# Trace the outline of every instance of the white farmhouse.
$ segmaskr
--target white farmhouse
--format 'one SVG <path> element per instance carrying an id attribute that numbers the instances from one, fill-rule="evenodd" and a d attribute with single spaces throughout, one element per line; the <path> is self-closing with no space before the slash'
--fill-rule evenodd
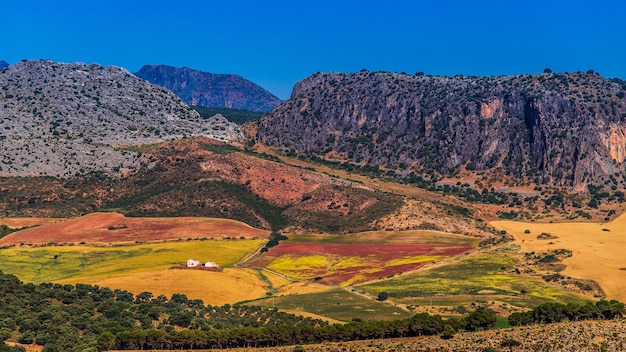
<path id="1" fill-rule="evenodd" d="M 187 267 L 196 267 L 201 264 L 201 262 L 197 260 L 193 259 L 189 259 L 187 262 Z"/>

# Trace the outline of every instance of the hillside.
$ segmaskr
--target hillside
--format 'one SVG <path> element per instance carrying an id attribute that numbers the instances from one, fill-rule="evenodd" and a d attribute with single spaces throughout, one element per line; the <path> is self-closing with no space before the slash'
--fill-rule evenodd
<path id="1" fill-rule="evenodd" d="M 357 231 L 378 228 L 374 221 L 395 211 L 402 203 L 401 197 L 375 190 L 361 184 L 266 159 L 261 155 L 250 154 L 231 145 L 206 138 L 196 138 L 145 146 L 116 149 L 117 152 L 141 155 L 149 161 L 149 166 L 142 167 L 125 177 L 111 178 L 93 174 L 65 179 L 46 177 L 16 177 L 0 179 L 0 209 L 6 217 L 38 216 L 45 217 L 64 217 L 80 215 L 95 211 L 118 211 L 130 216 L 198 216 L 236 219 L 257 227 L 276 229 L 291 226 L 295 229 L 312 229 L 316 231 L 331 232 Z"/>
<path id="2" fill-rule="evenodd" d="M 296 151 L 354 163 L 384 166 L 403 174 L 414 172 L 431 178 L 456 174 L 464 170 L 479 171 L 501 168 L 509 176 L 547 185 L 572 187 L 579 191 L 585 191 L 588 184 L 601 185 L 608 182 L 616 187 L 624 188 L 623 168 L 626 155 L 626 113 L 625 86 L 623 81 L 604 78 L 590 71 L 586 73 L 543 74 L 490 77 L 445 77 L 362 71 L 358 73 L 317 73 L 297 83 L 289 100 L 261 119 L 258 131 L 259 140 L 269 145 L 292 148 Z"/>
<path id="3" fill-rule="evenodd" d="M 170 89 L 189 105 L 220 108 L 231 108 L 265 112 L 270 111 L 281 103 L 281 100 L 254 83 L 240 76 L 233 74 L 217 74 L 200 71 L 185 67 L 179 68 L 163 65 L 144 65 L 135 75 L 152 83 Z"/>
<path id="4" fill-rule="evenodd" d="M 80 63 L 64 64 L 41 60 L 37 61 L 24 61 L 10 66 L 0 73 L 0 137 L 3 147 L 0 153 L 0 176 L 44 176 L 65 177 L 95 172 L 113 173 L 138 169 L 146 160 L 136 153 L 113 149 L 109 146 L 129 145 L 159 142 L 191 136 L 203 135 L 226 141 L 238 138 L 242 135 L 237 126 L 220 117 L 204 120 L 171 92 L 137 78 L 123 69 L 115 67 L 104 67 L 96 64 L 88 65 Z"/>

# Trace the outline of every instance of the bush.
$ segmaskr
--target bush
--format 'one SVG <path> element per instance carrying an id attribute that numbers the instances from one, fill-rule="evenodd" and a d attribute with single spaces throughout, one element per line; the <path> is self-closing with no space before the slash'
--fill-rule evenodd
<path id="1" fill-rule="evenodd" d="M 378 294 L 377 300 L 380 301 L 384 301 L 388 299 L 388 295 L 387 293 L 383 291 Z"/>

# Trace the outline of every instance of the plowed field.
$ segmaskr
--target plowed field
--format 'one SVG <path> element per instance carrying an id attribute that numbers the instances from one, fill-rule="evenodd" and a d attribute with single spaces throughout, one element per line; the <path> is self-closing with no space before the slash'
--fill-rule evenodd
<path id="1" fill-rule="evenodd" d="M 172 218 L 137 218 L 127 217 L 118 213 L 94 213 L 82 217 L 54 223 L 43 223 L 39 226 L 16 232 L 0 239 L 0 246 L 4 246 L 23 243 L 28 244 L 65 243 L 125 243 L 158 241 L 171 239 L 204 238 L 211 238 L 220 239 L 224 237 L 267 238 L 270 232 L 251 227 L 241 222 L 225 219 L 188 217 Z M 8 224 L 15 224 L 9 219 L 3 219 Z M 27 223 L 22 220 L 20 224 Z"/>

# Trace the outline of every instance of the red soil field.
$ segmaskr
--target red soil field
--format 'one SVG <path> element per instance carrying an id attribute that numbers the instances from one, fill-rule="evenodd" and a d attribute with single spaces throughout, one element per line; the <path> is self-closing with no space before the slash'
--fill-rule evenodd
<path id="1" fill-rule="evenodd" d="M 348 267 L 333 267 L 331 263 L 328 267 L 318 267 L 300 271 L 299 274 L 311 278 L 322 277 L 321 283 L 338 284 L 350 280 L 351 284 L 361 283 L 382 278 L 404 272 L 412 271 L 431 263 L 431 261 L 416 263 L 401 264 L 389 266 L 385 265 L 390 261 L 421 256 L 436 256 L 441 258 L 459 255 L 477 248 L 472 245 L 428 244 L 389 244 L 335 243 L 284 242 L 272 248 L 254 264 L 267 265 L 282 256 L 288 256 L 293 259 L 309 256 L 319 255 L 327 257 L 329 263 L 337 262 L 350 257 L 358 257 L 361 265 L 356 264 Z"/>
<path id="2" fill-rule="evenodd" d="M 270 231 L 253 228 L 241 222 L 225 219 L 188 217 L 172 218 L 137 218 L 127 217 L 118 213 L 94 213 L 82 217 L 54 223 L 45 223 L 39 226 L 16 232 L 0 239 L 0 246 L 20 244 L 73 243 L 123 243 L 146 242 L 192 238 L 211 238 L 220 239 L 224 237 L 267 238 Z"/>

